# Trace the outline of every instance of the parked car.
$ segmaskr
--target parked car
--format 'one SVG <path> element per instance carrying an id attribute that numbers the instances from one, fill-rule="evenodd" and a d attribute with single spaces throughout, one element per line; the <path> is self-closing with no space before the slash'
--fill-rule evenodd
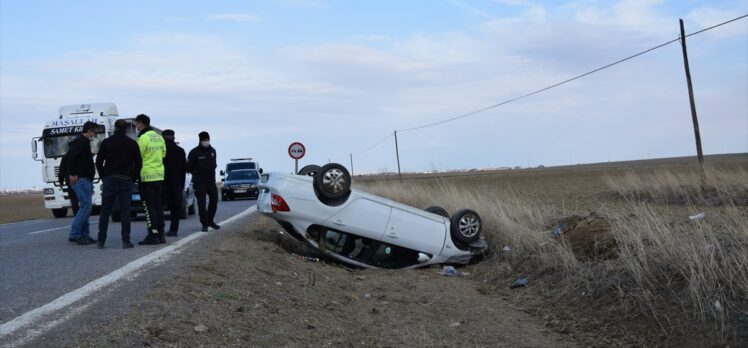
<path id="1" fill-rule="evenodd" d="M 188 175 L 183 193 L 183 202 L 180 211 L 180 219 L 186 219 L 190 215 L 194 215 L 196 211 L 196 201 L 189 173 Z M 138 185 L 134 183 L 133 186 L 133 190 L 131 200 L 130 215 L 132 218 L 137 217 L 138 214 L 144 214 L 145 212 L 139 192 Z M 117 200 L 115 200 L 111 217 L 113 222 L 118 222 L 121 220 L 120 209 Z M 165 212 L 170 213 L 169 207 L 166 204 L 166 200 L 161 200 L 165 203 L 162 208 Z"/>
<path id="2" fill-rule="evenodd" d="M 257 199 L 259 194 L 258 186 L 260 179 L 260 175 L 257 170 L 251 169 L 253 170 L 234 170 L 227 174 L 226 179 L 222 179 L 223 183 L 221 190 L 221 195 L 222 201 L 233 200 L 237 198 L 246 198 Z"/>
<path id="3" fill-rule="evenodd" d="M 273 172 L 262 175 L 257 207 L 261 213 L 274 219 L 291 235 L 331 258 L 354 266 L 366 268 L 412 268 L 444 263 L 451 264 L 465 264 L 488 248 L 481 236 L 482 222 L 477 212 L 469 209 L 460 210 L 450 217 L 445 208 L 431 207 L 423 210 L 351 188 L 351 177 L 347 169 L 340 164 L 332 163 L 322 167 L 308 166 L 302 169 L 298 175 Z"/>

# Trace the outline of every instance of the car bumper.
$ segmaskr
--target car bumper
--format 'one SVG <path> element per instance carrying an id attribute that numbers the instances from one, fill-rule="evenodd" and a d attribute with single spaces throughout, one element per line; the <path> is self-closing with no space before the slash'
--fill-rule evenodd
<path id="1" fill-rule="evenodd" d="M 259 190 L 256 186 L 252 188 L 242 189 L 222 189 L 222 195 L 228 197 L 251 197 L 255 198 L 259 197 Z"/>

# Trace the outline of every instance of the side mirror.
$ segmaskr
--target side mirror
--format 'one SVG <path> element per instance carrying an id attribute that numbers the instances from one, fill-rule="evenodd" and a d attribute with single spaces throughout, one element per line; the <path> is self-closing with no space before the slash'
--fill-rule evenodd
<path id="1" fill-rule="evenodd" d="M 430 257 L 427 255 L 423 253 L 420 253 L 419 252 L 417 261 L 420 263 L 424 263 L 430 260 Z"/>
<path id="2" fill-rule="evenodd" d="M 221 182 L 225 182 L 225 179 L 223 178 L 222 177 Z"/>
<path id="3" fill-rule="evenodd" d="M 224 170 L 220 170 L 220 175 L 222 176 L 226 175 L 225 174 Z"/>
<path id="4" fill-rule="evenodd" d="M 31 143 L 32 151 L 32 157 L 34 160 L 38 160 L 38 155 L 37 150 L 38 152 L 37 141 L 40 139 L 38 138 L 33 138 Z"/>
<path id="5" fill-rule="evenodd" d="M 264 174 L 262 173 L 264 172 L 262 168 L 260 168 L 259 171 L 260 174 Z"/>

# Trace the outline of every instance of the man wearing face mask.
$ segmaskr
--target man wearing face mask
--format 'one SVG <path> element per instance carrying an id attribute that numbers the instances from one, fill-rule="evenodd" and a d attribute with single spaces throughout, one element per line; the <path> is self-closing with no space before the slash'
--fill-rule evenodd
<path id="1" fill-rule="evenodd" d="M 79 203 L 79 207 L 72 224 L 68 241 L 82 245 L 86 245 L 96 243 L 96 240 L 90 237 L 90 225 L 88 220 L 92 209 L 92 204 L 93 186 L 92 182 L 95 172 L 93 157 L 91 150 L 91 141 L 95 138 L 96 134 L 97 124 L 88 120 L 83 126 L 81 135 L 79 136 L 69 144 L 69 150 L 62 160 L 66 165 L 66 171 L 70 186 L 77 196 Z"/>
<path id="2" fill-rule="evenodd" d="M 142 168 L 140 174 L 139 191 L 143 203 L 147 221 L 147 235 L 145 239 L 138 244 L 143 245 L 150 245 L 166 243 L 164 232 L 164 223 L 162 203 L 162 186 L 164 179 L 164 169 L 163 160 L 166 155 L 166 146 L 163 137 L 150 127 L 150 119 L 147 115 L 141 114 L 136 117 L 136 127 L 139 132 L 137 141 L 142 159 Z"/>
<path id="3" fill-rule="evenodd" d="M 204 131 L 199 134 L 200 144 L 189 152 L 187 163 L 187 172 L 191 173 L 194 190 L 197 201 L 200 220 L 203 232 L 207 232 L 209 227 L 215 230 L 220 229 L 220 226 L 216 224 L 214 220 L 217 208 L 217 200 L 218 196 L 215 178 L 215 170 L 217 166 L 217 160 L 216 151 L 210 144 L 210 137 L 208 133 Z M 206 212 L 206 195 L 209 199 L 209 204 Z"/>

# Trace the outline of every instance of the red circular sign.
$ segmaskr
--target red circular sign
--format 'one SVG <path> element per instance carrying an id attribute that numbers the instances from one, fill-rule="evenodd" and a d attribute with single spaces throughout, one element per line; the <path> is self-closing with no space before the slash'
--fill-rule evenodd
<path id="1" fill-rule="evenodd" d="M 288 153 L 290 157 L 296 160 L 303 158 L 305 154 L 305 148 L 303 144 L 299 142 L 295 142 L 291 144 L 290 144 L 288 149 Z"/>

